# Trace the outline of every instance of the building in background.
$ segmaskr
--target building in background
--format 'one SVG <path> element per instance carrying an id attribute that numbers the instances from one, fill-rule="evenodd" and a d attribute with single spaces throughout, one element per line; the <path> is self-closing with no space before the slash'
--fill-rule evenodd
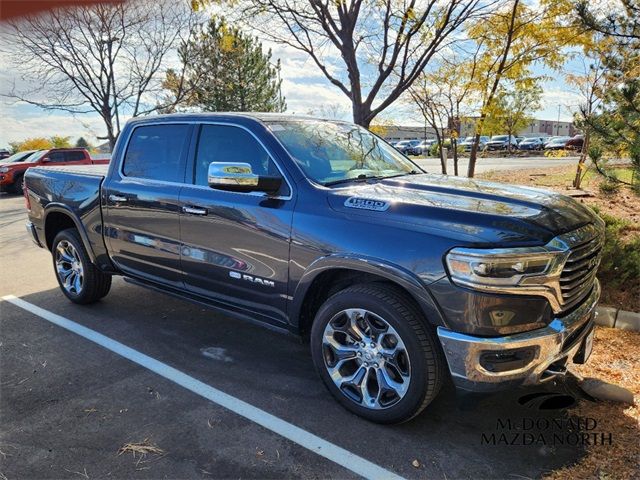
<path id="1" fill-rule="evenodd" d="M 581 132 L 571 122 L 535 119 L 525 128 L 516 133 L 519 136 L 527 137 L 566 136 L 573 136 Z M 412 140 L 417 139 L 431 139 L 435 138 L 435 129 L 426 127 L 414 125 L 416 126 L 385 126 L 384 131 L 381 136 L 388 141 Z M 460 122 L 460 130 L 459 139 L 474 135 L 475 119 L 467 119 Z M 507 134 L 503 131 L 488 132 L 489 135 L 496 135 Z M 448 136 L 447 128 L 443 128 L 442 131 L 443 136 Z"/>

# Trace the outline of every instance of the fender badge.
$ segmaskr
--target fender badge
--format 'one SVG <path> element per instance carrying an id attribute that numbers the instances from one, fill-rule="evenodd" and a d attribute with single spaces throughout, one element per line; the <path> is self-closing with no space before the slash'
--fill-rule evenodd
<path id="1" fill-rule="evenodd" d="M 344 203 L 344 207 L 359 209 L 375 211 L 386 211 L 390 206 L 389 202 L 364 198 L 350 197 Z"/>

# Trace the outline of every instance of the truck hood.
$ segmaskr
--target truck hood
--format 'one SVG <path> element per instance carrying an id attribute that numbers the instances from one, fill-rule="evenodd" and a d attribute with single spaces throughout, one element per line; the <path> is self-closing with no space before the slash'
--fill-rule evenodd
<path id="1" fill-rule="evenodd" d="M 550 191 L 527 187 L 522 187 L 451 176 L 428 174 L 420 174 L 393 178 L 369 183 L 358 183 L 345 188 L 332 189 L 328 195 L 329 204 L 335 210 L 344 214 L 370 217 L 372 221 L 378 223 L 385 222 L 411 224 L 430 233 L 476 245 L 509 246 L 524 246 L 545 244 L 556 235 L 570 231 L 595 220 L 594 212 L 571 198 Z"/>

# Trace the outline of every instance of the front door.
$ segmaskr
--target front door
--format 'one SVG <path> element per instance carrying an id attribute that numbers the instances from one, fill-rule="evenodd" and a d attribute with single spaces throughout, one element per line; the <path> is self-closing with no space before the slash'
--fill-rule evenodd
<path id="1" fill-rule="evenodd" d="M 211 162 L 244 162 L 250 164 L 254 173 L 264 175 L 283 175 L 266 149 L 250 132 L 239 126 L 216 124 L 203 124 L 200 129 L 191 178 L 188 171 L 186 184 L 179 197 L 184 209 L 180 215 L 182 247 L 181 260 L 186 288 L 192 292 L 222 303 L 241 308 L 248 313 L 257 313 L 279 322 L 285 322 L 288 275 L 289 246 L 293 207 L 291 186 L 284 180 L 281 191 L 277 196 L 268 197 L 261 193 L 238 193 L 213 189 L 208 186 L 207 177 L 208 167 Z"/>
<path id="2" fill-rule="evenodd" d="M 180 192 L 184 182 L 186 161 L 193 127 L 187 124 L 155 124 L 135 127 L 126 146 L 124 160 L 119 172 L 114 172 L 103 188 L 106 205 L 104 220 L 105 234 L 113 262 L 124 272 L 136 277 L 178 288 L 183 286 L 180 265 L 180 246 L 179 213 L 181 209 Z"/>

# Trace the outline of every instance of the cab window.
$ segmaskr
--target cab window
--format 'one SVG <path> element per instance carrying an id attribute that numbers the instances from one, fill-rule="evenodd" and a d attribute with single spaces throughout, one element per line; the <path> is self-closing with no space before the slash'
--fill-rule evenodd
<path id="1" fill-rule="evenodd" d="M 135 128 L 131 136 L 124 159 L 123 172 L 124 176 L 171 182 L 184 182 L 184 160 L 186 151 L 188 147 L 190 126 L 185 124 L 164 124 L 156 125 L 142 126 Z"/>
<path id="2" fill-rule="evenodd" d="M 208 187 L 208 167 L 211 162 L 237 162 L 246 163 L 250 165 L 254 174 L 265 176 L 282 176 L 267 152 L 250 133 L 239 127 L 222 125 L 202 125 L 198 142 L 194 168 L 194 184 Z"/>

